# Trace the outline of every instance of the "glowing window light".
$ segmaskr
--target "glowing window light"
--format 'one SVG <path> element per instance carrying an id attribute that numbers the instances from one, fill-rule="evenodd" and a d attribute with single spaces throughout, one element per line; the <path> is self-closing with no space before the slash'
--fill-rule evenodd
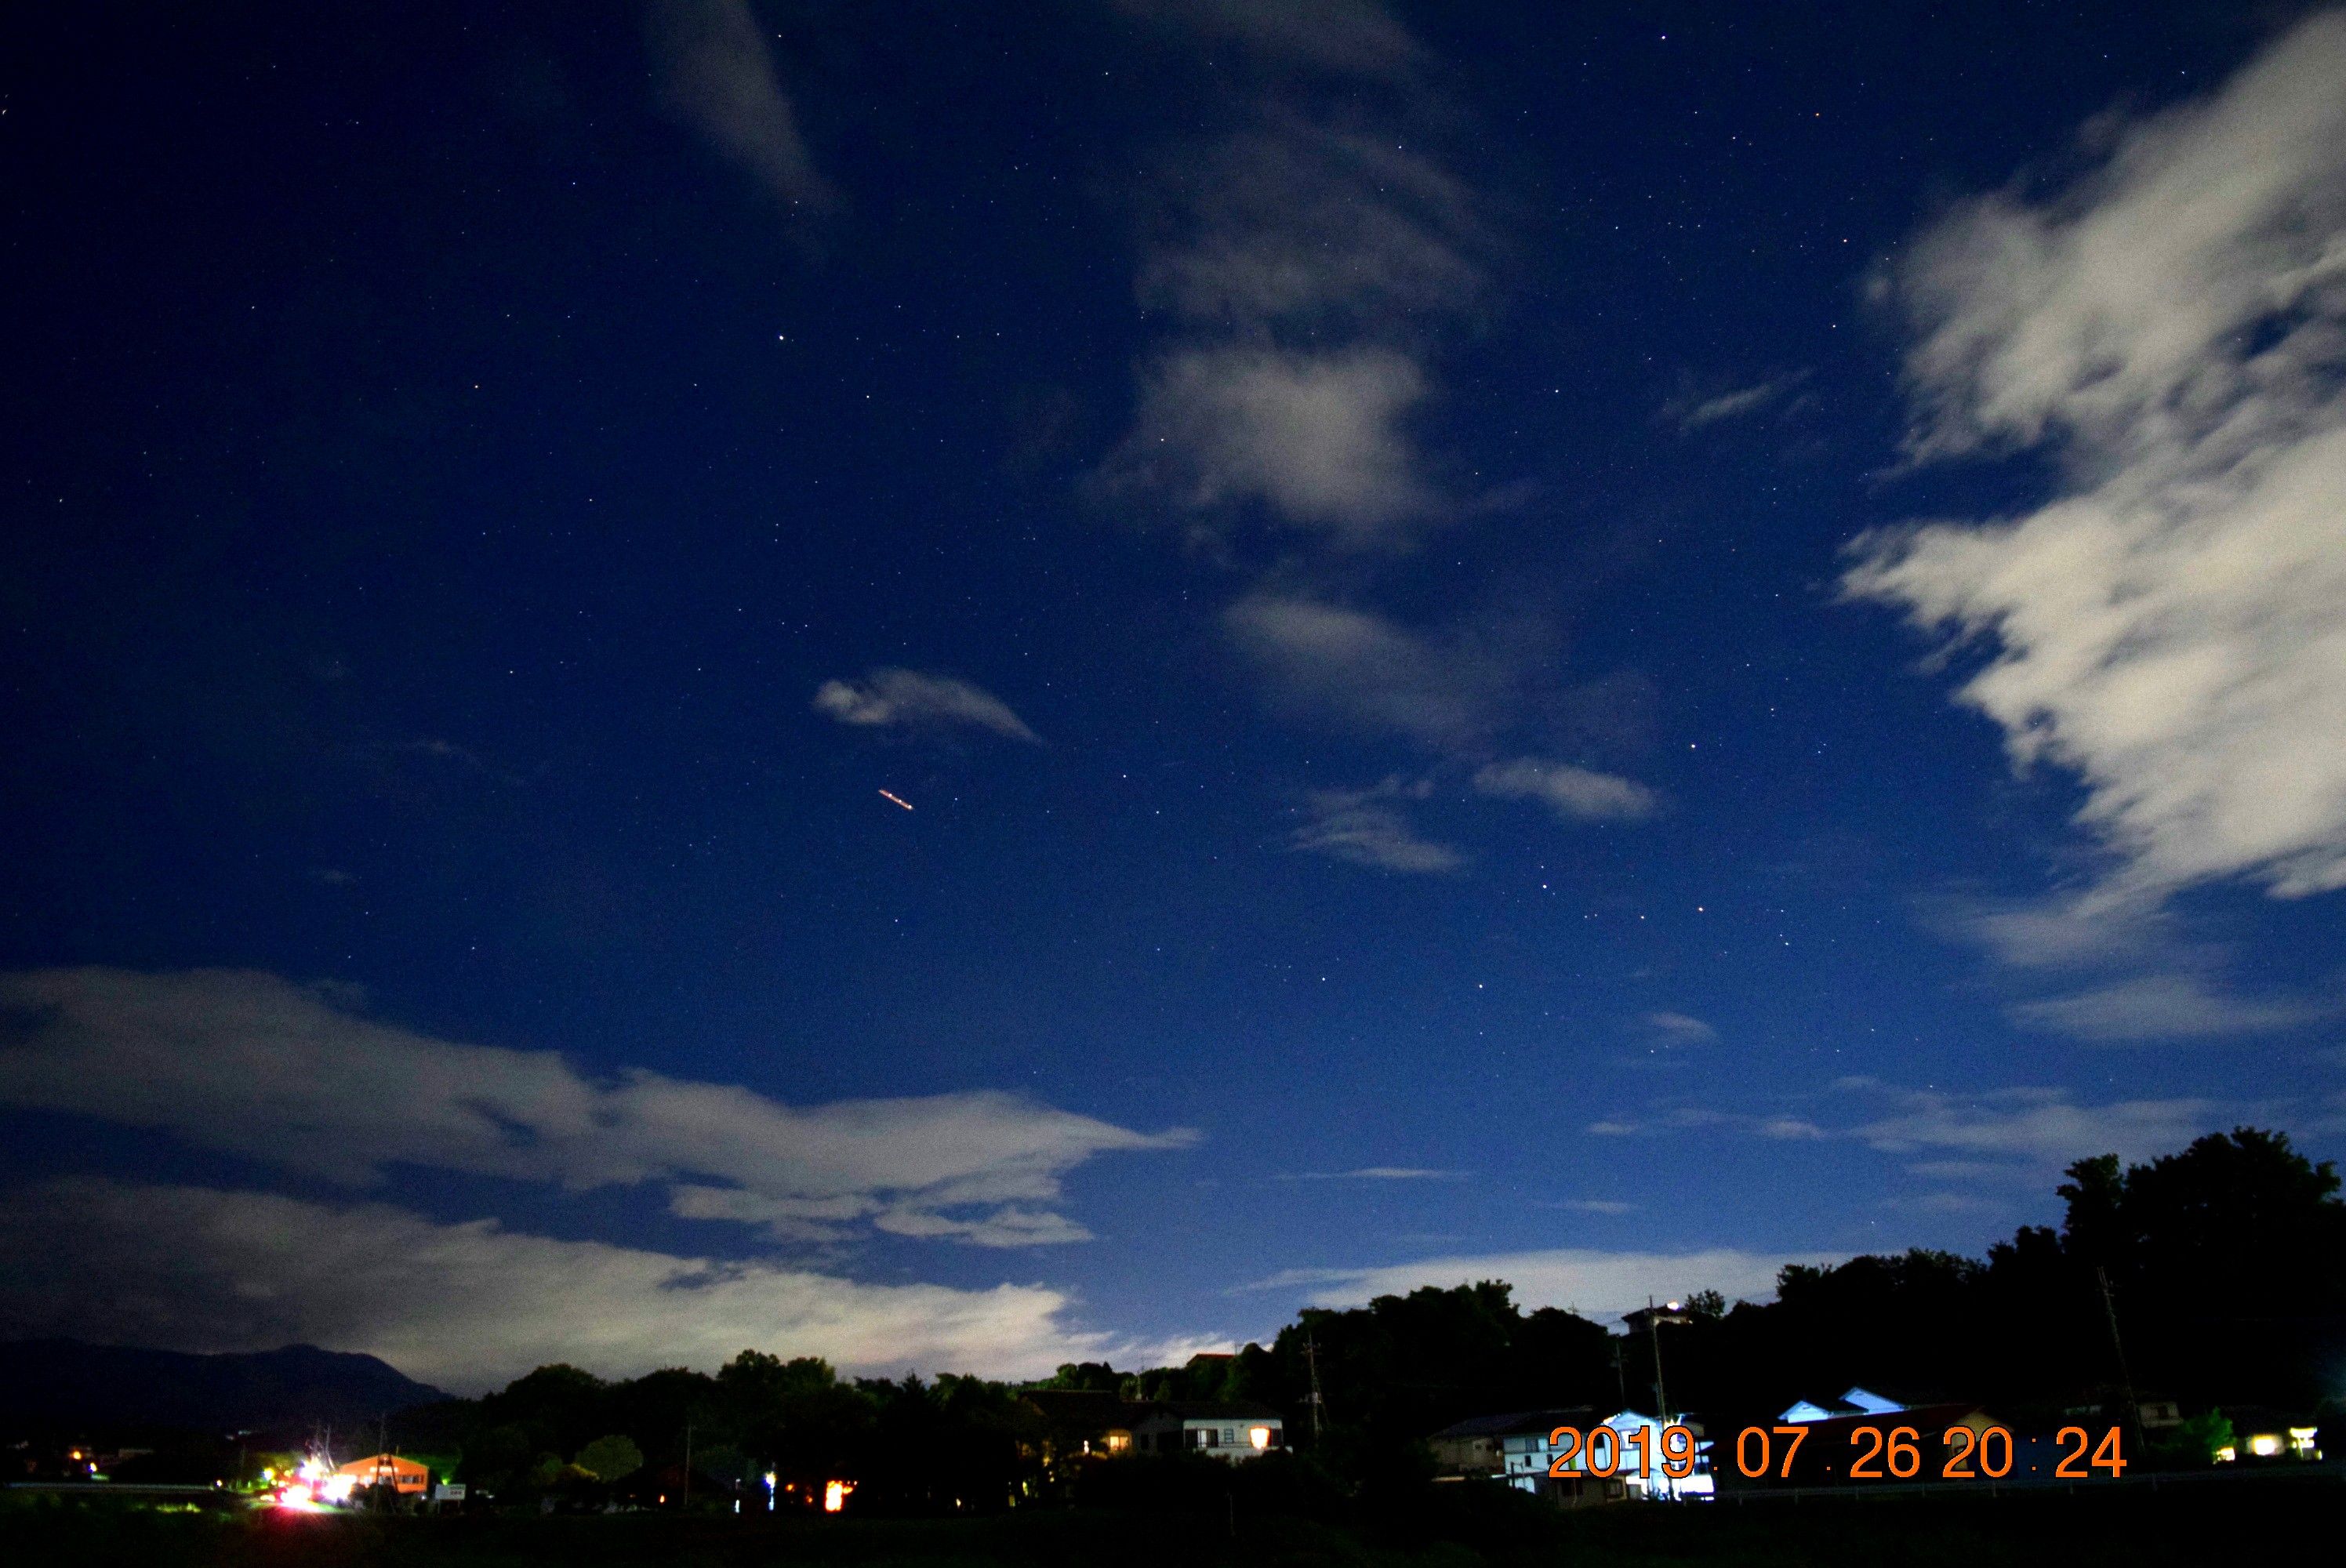
<path id="1" fill-rule="evenodd" d="M 825 1483 L 822 1506 L 825 1512 L 834 1513 L 842 1512 L 845 1500 L 853 1491 L 856 1483 L 849 1481 L 831 1480 Z"/>
<path id="2" fill-rule="evenodd" d="M 1249 1440 L 1253 1449 L 1259 1451 L 1266 1450 L 1270 1444 L 1270 1431 L 1269 1428 L 1264 1426 L 1254 1426 L 1249 1430 Z"/>
<path id="3" fill-rule="evenodd" d="M 2276 1434 L 2266 1433 L 2251 1435 L 2249 1444 L 2249 1451 L 2258 1457 L 2271 1457 L 2279 1455 L 2281 1449 L 2281 1439 Z"/>

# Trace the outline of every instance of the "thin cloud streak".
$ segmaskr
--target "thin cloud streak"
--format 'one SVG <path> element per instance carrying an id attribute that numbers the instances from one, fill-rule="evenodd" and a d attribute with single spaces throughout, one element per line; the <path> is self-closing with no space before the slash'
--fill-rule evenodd
<path id="1" fill-rule="evenodd" d="M 2188 972 L 2137 976 L 2067 994 L 2017 1003 L 2007 1011 L 2024 1027 L 2054 1032 L 2091 1043 L 2108 1044 L 2217 1039 L 2269 1033 L 2337 1015 L 2341 1006 L 2284 999 L 2253 1000 L 2225 994 Z"/>
<path id="2" fill-rule="evenodd" d="M 790 101 L 780 85 L 766 34 L 746 0 L 654 0 L 647 11 L 647 31 L 659 100 L 670 113 L 688 123 L 773 195 L 791 204 L 820 209 L 834 203 L 834 193 L 815 168 Z"/>
<path id="3" fill-rule="evenodd" d="M 1421 838 L 1399 803 L 1402 799 L 1423 799 L 1423 787 L 1402 787 L 1390 780 L 1374 789 L 1355 791 L 1314 791 L 1305 799 L 1311 820 L 1288 835 L 1288 848 L 1374 869 L 1416 874 L 1448 874 L 1465 865 L 1465 855 L 1453 847 Z"/>
<path id="4" fill-rule="evenodd" d="M 1628 779 L 1558 762 L 1525 758 L 1483 767 L 1473 779 L 1478 792 L 1497 798 L 1537 800 L 1548 806 L 1558 817 L 1574 821 L 1637 820 L 1655 814 L 1659 799 L 1651 789 Z"/>
<path id="5" fill-rule="evenodd" d="M 833 679 L 822 683 L 811 702 L 815 709 L 852 727 L 913 730 L 941 730 L 970 727 L 1032 744 L 1041 744 L 1041 739 L 1004 700 L 968 681 L 946 675 L 885 667 L 872 669 L 862 681 Z"/>

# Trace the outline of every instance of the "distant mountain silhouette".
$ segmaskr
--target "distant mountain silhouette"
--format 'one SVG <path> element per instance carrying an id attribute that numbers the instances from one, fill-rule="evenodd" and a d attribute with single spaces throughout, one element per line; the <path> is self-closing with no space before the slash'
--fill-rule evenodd
<path id="1" fill-rule="evenodd" d="M 15 1428 L 67 1425 L 156 1425 L 237 1431 L 326 1422 L 352 1424 L 446 1396 L 371 1355 L 333 1352 L 303 1344 L 252 1353 L 201 1354 L 94 1344 L 66 1339 L 0 1341 L 0 1423 Z"/>

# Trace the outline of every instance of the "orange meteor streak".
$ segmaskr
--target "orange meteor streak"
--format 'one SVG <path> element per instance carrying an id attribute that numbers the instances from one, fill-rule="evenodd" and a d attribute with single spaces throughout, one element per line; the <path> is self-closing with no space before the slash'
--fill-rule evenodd
<path id="1" fill-rule="evenodd" d="M 879 789 L 878 793 L 890 801 L 909 811 L 915 809 L 911 804 L 891 791 L 883 788 Z"/>

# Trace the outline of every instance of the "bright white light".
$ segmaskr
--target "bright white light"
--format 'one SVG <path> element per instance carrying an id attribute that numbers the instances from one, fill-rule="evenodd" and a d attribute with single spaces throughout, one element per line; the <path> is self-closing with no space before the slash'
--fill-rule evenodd
<path id="1" fill-rule="evenodd" d="M 1250 1441 L 1254 1449 L 1258 1451 L 1267 1450 L 1270 1442 L 1270 1431 L 1269 1428 L 1262 1426 L 1256 1426 L 1250 1429 L 1249 1433 Z"/>

